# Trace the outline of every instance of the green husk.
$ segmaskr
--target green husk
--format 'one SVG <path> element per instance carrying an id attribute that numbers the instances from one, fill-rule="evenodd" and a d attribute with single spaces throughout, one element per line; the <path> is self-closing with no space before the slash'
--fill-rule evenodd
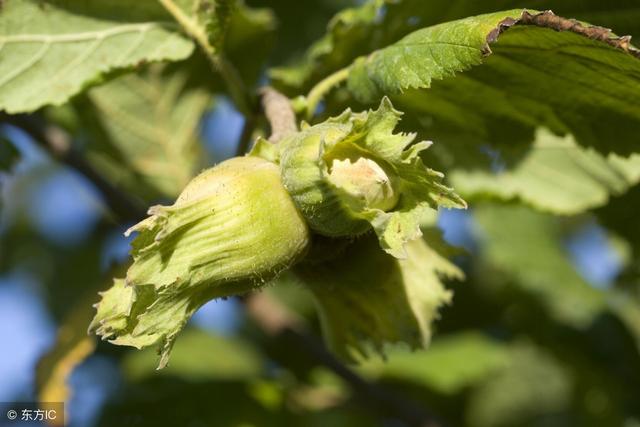
<path id="1" fill-rule="evenodd" d="M 90 329 L 115 344 L 141 348 L 161 342 L 161 367 L 166 365 L 170 351 L 177 334 L 196 310 L 209 300 L 243 293 L 261 285 L 292 265 L 306 253 L 310 238 L 307 226 L 282 184 L 278 167 L 272 163 L 256 157 L 242 157 L 226 161 L 194 178 L 172 206 L 155 206 L 149 209 L 150 216 L 126 232 L 139 232 L 132 244 L 133 263 L 127 273 L 125 280 L 116 279 L 114 286 L 102 295 L 102 300 L 97 306 L 97 314 Z"/>
<path id="2" fill-rule="evenodd" d="M 304 125 L 301 131 L 282 140 L 277 148 L 262 140 L 258 141 L 251 154 L 279 162 L 284 184 L 314 232 L 331 237 L 356 236 L 373 228 L 378 236 L 380 245 L 387 253 L 399 258 L 405 257 L 404 244 L 421 236 L 419 226 L 425 216 L 439 207 L 452 208 L 466 208 L 466 203 L 452 190 L 441 183 L 443 174 L 426 167 L 418 154 L 430 146 L 430 142 L 413 143 L 415 134 L 392 133 L 401 116 L 385 96 L 377 110 L 358 113 L 347 110 L 339 116 L 313 126 Z M 336 172 L 336 165 L 342 168 Z"/>

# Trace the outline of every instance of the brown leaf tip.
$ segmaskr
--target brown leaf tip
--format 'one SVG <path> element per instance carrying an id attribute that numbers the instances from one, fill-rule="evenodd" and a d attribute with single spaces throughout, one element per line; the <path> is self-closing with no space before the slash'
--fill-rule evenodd
<path id="1" fill-rule="evenodd" d="M 549 28 L 558 31 L 568 31 L 581 35 L 590 39 L 599 41 L 605 43 L 614 48 L 619 49 L 631 54 L 640 59 L 640 50 L 631 44 L 631 36 L 615 36 L 610 29 L 598 26 L 586 25 L 574 19 L 570 19 L 558 16 L 549 10 L 533 14 L 524 9 L 520 18 L 516 19 L 510 17 L 503 20 L 487 35 L 487 46 L 483 53 L 487 54 L 492 53 L 488 45 L 489 44 L 496 42 L 502 33 L 514 25 L 532 25 L 545 28 Z"/>

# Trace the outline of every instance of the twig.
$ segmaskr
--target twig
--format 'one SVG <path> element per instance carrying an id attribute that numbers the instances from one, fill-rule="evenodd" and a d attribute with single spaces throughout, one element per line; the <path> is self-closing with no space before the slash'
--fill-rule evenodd
<path id="1" fill-rule="evenodd" d="M 258 111 L 245 117 L 245 121 L 236 151 L 236 155 L 240 156 L 247 152 L 251 143 L 251 139 L 261 112 L 266 117 L 271 129 L 271 135 L 268 140 L 274 143 L 278 141 L 289 134 L 297 131 L 296 118 L 295 113 L 288 98 L 271 87 L 265 86 L 259 90 L 261 102 L 262 112 Z"/>
<path id="2" fill-rule="evenodd" d="M 294 113 L 289 99 L 285 96 L 271 87 L 267 86 L 260 90 L 261 102 L 265 116 L 269 122 L 271 129 L 271 135 L 268 140 L 275 143 L 288 135 L 297 131 L 295 111 Z"/>
<path id="3" fill-rule="evenodd" d="M 106 204 L 120 222 L 138 221 L 146 216 L 144 208 L 135 200 L 114 186 L 97 171 L 78 153 L 72 148 L 68 134 L 59 127 L 41 122 L 37 117 L 21 114 L 11 116 L 0 112 L 0 120 L 23 130 L 38 144 L 51 154 L 53 158 L 76 170 L 86 177 L 97 189 L 102 196 Z"/>

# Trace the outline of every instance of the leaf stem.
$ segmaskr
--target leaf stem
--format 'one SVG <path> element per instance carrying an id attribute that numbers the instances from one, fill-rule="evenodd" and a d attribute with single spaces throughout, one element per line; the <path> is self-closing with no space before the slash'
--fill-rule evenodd
<path id="1" fill-rule="evenodd" d="M 254 114 L 245 116 L 245 121 L 242 132 L 236 151 L 237 156 L 245 155 L 251 143 L 251 139 L 257 123 L 261 115 L 264 115 L 271 129 L 270 142 L 275 144 L 288 135 L 297 131 L 296 116 L 291 105 L 291 101 L 286 96 L 269 86 L 266 86 L 259 89 L 261 112 L 257 111 Z"/>
<path id="2" fill-rule="evenodd" d="M 243 82 L 234 66 L 221 55 L 210 43 L 205 31 L 172 0 L 158 0 L 162 5 L 174 18 L 182 27 L 187 34 L 192 37 L 205 53 L 215 71 L 221 76 L 225 83 L 234 102 L 238 108 L 243 114 L 248 115 L 252 111 L 250 98 Z"/>
<path id="3" fill-rule="evenodd" d="M 335 72 L 322 80 L 312 88 L 307 97 L 307 117 L 308 119 L 312 118 L 317 108 L 317 106 L 324 96 L 326 94 L 334 87 L 338 85 L 347 79 L 351 67 L 346 67 Z"/>

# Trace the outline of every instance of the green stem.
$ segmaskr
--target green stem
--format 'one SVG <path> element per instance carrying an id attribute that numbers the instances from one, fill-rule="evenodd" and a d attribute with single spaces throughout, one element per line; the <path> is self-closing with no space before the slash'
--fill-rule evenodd
<path id="1" fill-rule="evenodd" d="M 318 83 L 312 88 L 307 97 L 307 118 L 311 120 L 317 108 L 317 106 L 324 96 L 334 87 L 346 80 L 349 74 L 350 68 L 346 67 L 339 70 L 330 75 Z"/>
<path id="2" fill-rule="evenodd" d="M 216 52 L 215 48 L 210 43 L 205 31 L 172 0 L 158 0 L 162 5 L 174 18 L 181 26 L 187 34 L 195 40 L 205 53 L 215 71 L 221 76 L 225 83 L 234 102 L 240 111 L 247 116 L 252 111 L 251 102 L 243 82 L 234 66 Z"/>

